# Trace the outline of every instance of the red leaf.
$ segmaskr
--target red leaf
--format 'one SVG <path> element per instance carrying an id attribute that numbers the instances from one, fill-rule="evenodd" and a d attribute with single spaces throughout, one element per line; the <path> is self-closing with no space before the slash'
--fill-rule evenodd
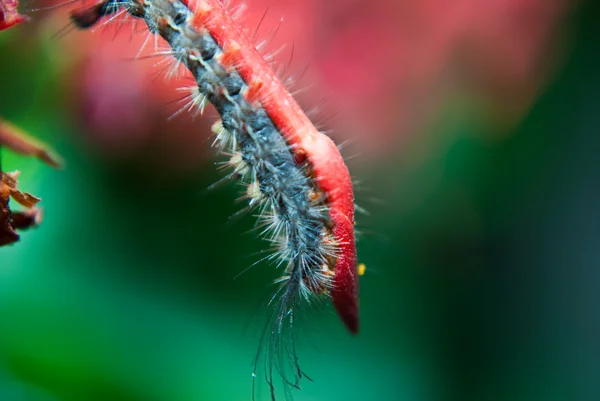
<path id="1" fill-rule="evenodd" d="M 17 24 L 28 20 L 29 18 L 26 16 L 19 14 L 17 8 L 18 4 L 18 0 L 0 0 L 0 31 L 8 28 Z"/>

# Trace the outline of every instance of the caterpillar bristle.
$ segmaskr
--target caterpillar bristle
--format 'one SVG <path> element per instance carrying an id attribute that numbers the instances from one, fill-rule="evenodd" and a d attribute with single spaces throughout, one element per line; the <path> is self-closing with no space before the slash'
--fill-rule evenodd
<path id="1" fill-rule="evenodd" d="M 165 81 L 181 78 L 187 71 L 182 61 L 182 55 L 173 51 L 171 48 L 162 48 L 154 52 L 152 56 L 161 58 L 153 66 L 156 67 L 163 66 L 159 71 Z M 148 42 L 144 41 L 144 46 Z M 189 91 L 192 88 L 188 87 Z"/>
<path id="2" fill-rule="evenodd" d="M 213 142 L 212 146 L 218 148 L 220 154 L 222 154 L 228 150 L 229 150 L 234 154 L 239 154 L 239 161 L 242 162 L 243 161 L 241 155 L 238 150 L 237 142 L 234 135 L 231 134 L 223 125 L 222 120 L 218 120 L 211 126 L 211 131 L 215 134 L 215 138 Z M 233 160 L 232 157 L 231 163 L 236 162 L 238 159 Z M 235 166 L 234 167 L 240 163 L 236 163 L 231 165 Z"/>
<path id="3" fill-rule="evenodd" d="M 238 21 L 242 19 L 247 9 L 247 5 L 245 1 L 237 1 L 237 4 L 233 4 L 233 1 L 227 0 L 223 2 L 224 7 L 227 9 L 233 20 Z"/>
<path id="4" fill-rule="evenodd" d="M 176 89 L 180 91 L 189 93 L 180 101 L 184 104 L 169 117 L 169 119 L 172 119 L 184 112 L 190 113 L 193 118 L 200 116 L 204 114 L 205 107 L 209 103 L 207 98 L 204 94 L 200 92 L 197 86 L 189 86 Z"/>
<path id="5" fill-rule="evenodd" d="M 362 215 L 369 216 L 370 214 L 370 212 L 366 209 L 362 207 L 356 203 L 354 203 L 354 208 L 356 212 Z"/>
<path id="6" fill-rule="evenodd" d="M 238 151 L 232 154 L 228 161 L 226 162 L 226 166 L 232 168 L 231 174 L 236 177 L 240 178 L 240 179 L 249 175 L 252 169 L 243 161 L 242 153 Z"/>

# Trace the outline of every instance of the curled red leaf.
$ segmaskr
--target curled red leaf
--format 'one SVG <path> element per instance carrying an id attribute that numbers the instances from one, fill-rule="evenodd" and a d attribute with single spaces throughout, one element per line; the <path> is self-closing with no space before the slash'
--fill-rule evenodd
<path id="1" fill-rule="evenodd" d="M 19 14 L 17 9 L 18 5 L 18 0 L 0 0 L 0 31 L 11 27 L 17 24 L 28 20 L 29 18 L 26 16 Z"/>

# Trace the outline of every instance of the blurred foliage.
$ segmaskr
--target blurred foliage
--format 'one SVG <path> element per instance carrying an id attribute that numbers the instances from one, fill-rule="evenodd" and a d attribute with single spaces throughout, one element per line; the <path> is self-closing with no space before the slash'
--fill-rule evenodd
<path id="1" fill-rule="evenodd" d="M 300 362 L 314 382 L 306 381 L 296 400 L 456 400 L 600 400 L 598 352 L 600 348 L 599 290 L 600 234 L 600 150 L 598 98 L 600 91 L 600 4 L 593 0 L 578 7 L 567 21 L 564 62 L 524 120 L 501 135 L 488 135 L 489 126 L 480 121 L 478 99 L 460 92 L 449 98 L 435 126 L 421 136 L 432 146 L 419 164 L 408 163 L 411 149 L 399 149 L 397 159 L 383 159 L 355 171 L 369 189 L 358 194 L 358 201 L 372 213 L 359 219 L 365 233 L 359 244 L 359 256 L 368 268 L 361 281 L 362 333 L 355 339 L 346 334 L 330 307 L 307 308 L 298 327 Z M 42 196 L 46 216 L 40 228 L 24 234 L 17 246 L 0 248 L 0 401 L 82 400 L 250 400 L 252 364 L 265 314 L 263 305 L 274 289 L 269 283 L 278 275 L 271 266 L 260 265 L 233 279 L 257 259 L 256 252 L 267 247 L 251 231 L 254 217 L 229 218 L 243 206 L 232 201 L 240 195 L 235 183 L 206 191 L 221 175 L 210 161 L 185 174 L 173 174 L 139 157 L 117 162 L 90 152 L 69 113 L 57 65 L 58 43 L 30 36 L 21 29 L 0 34 L 0 114 L 53 145 L 66 160 L 65 171 L 54 171 L 33 160 L 3 151 L 4 169 L 22 171 L 20 188 Z M 259 400 L 268 399 L 268 389 L 259 376 Z"/>

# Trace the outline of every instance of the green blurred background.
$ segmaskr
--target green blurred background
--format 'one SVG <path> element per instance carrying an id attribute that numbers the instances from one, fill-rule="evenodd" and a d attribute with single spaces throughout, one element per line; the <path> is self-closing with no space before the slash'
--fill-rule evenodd
<path id="1" fill-rule="evenodd" d="M 355 338 L 347 334 L 329 304 L 303 309 L 297 337 L 301 365 L 314 382 L 305 381 L 295 400 L 461 401 L 524 400 L 588 401 L 600 399 L 600 128 L 600 6 L 596 0 L 568 8 L 555 39 L 557 62 L 523 117 L 506 124 L 490 123 L 480 98 L 463 91 L 451 91 L 432 115 L 433 122 L 379 158 L 376 150 L 350 162 L 352 173 L 365 187 L 356 198 L 371 214 L 358 217 L 362 234 L 357 250 L 368 271 L 361 279 L 361 333 Z M 264 305 L 273 291 L 274 268 L 263 264 L 234 279 L 237 274 L 258 259 L 266 244 L 251 233 L 254 217 L 229 218 L 244 206 L 235 200 L 243 189 L 234 183 L 206 190 L 222 176 L 206 140 L 198 142 L 204 158 L 188 169 L 169 169 L 154 145 L 123 157 L 95 151 L 76 115 L 77 96 L 64 61 L 64 42 L 47 36 L 48 29 L 27 25 L 0 34 L 0 114 L 55 147 L 67 162 L 64 171 L 54 171 L 37 161 L 2 150 L 2 169 L 22 171 L 20 188 L 43 197 L 44 221 L 38 229 L 23 233 L 20 243 L 0 249 L 0 401 L 77 400 L 153 401 L 190 400 L 250 400 L 253 360 L 265 315 Z M 269 400 L 268 389 L 259 375 L 258 400 Z"/>

